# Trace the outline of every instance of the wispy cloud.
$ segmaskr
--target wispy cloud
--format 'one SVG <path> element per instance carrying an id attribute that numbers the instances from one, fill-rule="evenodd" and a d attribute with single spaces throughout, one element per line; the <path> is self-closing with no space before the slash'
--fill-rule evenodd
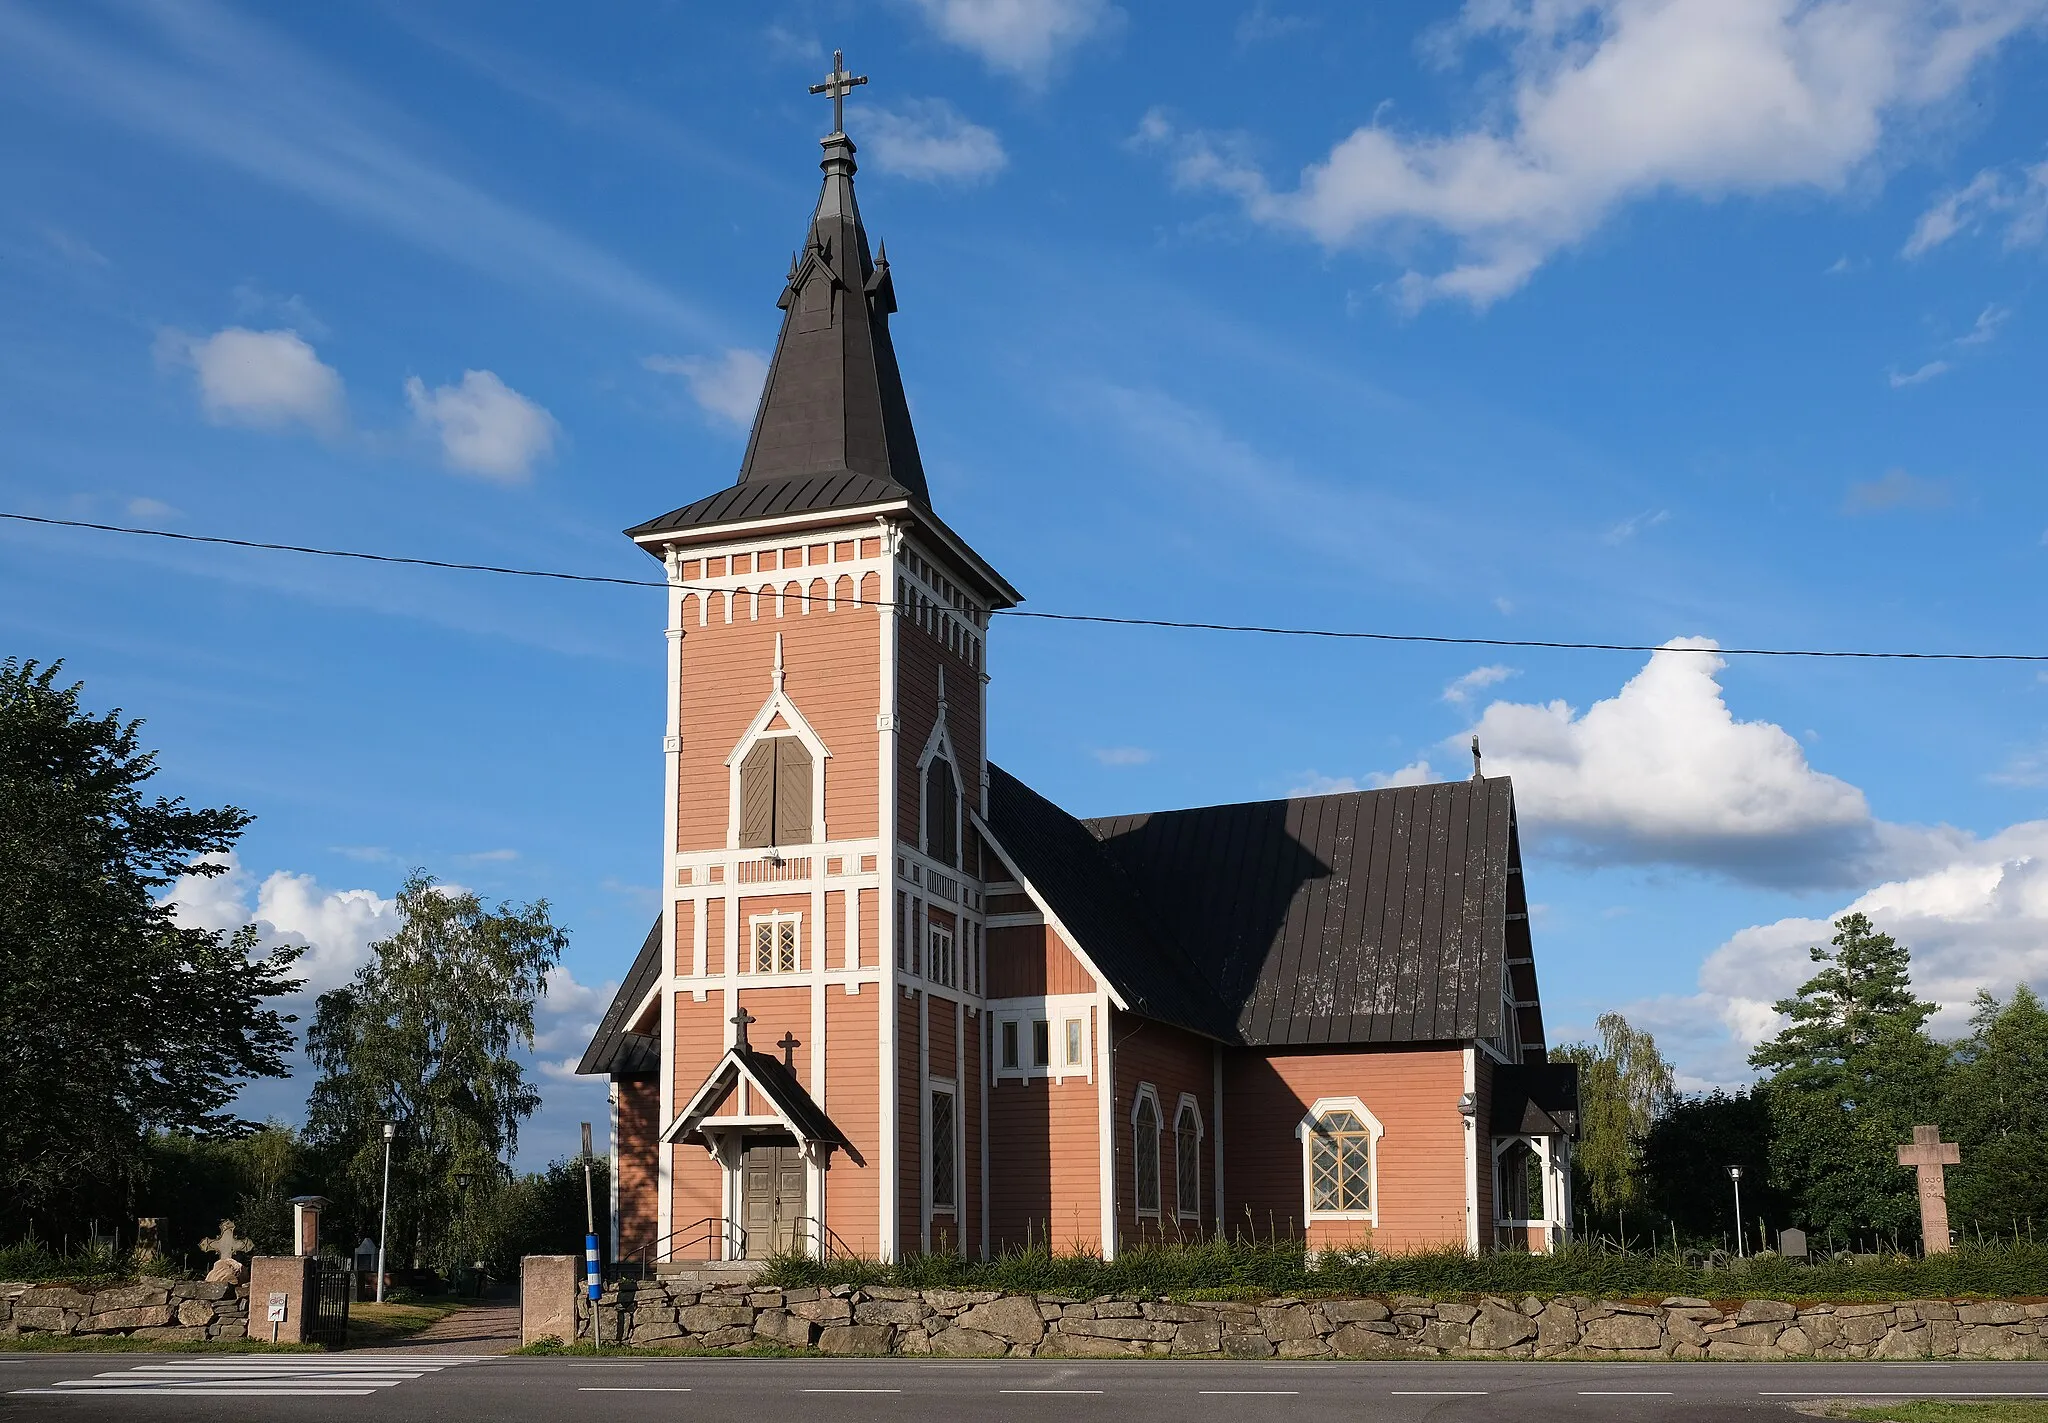
<path id="1" fill-rule="evenodd" d="M 862 136 L 878 171 L 926 182 L 977 182 L 991 177 L 1008 165 L 1008 156 L 994 131 L 968 120 L 944 100 L 906 100 L 899 109 L 870 106 L 862 115 Z"/>
<path id="2" fill-rule="evenodd" d="M 1978 315 L 1970 331 L 1957 338 L 1951 343 L 1958 346 L 1970 346 L 1986 344 L 1995 339 L 1999 330 L 2012 314 L 2008 308 L 1993 304 L 1985 307 Z"/>
<path id="3" fill-rule="evenodd" d="M 1890 388 L 1899 389 L 1924 384 L 1949 372 L 1952 368 L 1948 361 L 1936 359 L 1928 362 L 1909 372 L 1892 371 L 1887 375 Z"/>
<path id="4" fill-rule="evenodd" d="M 155 142 L 232 168 L 526 291 L 566 291 L 644 319 L 701 332 L 707 325 L 694 307 L 592 244 L 477 188 L 423 157 L 435 142 L 417 124 L 364 93 L 295 45 L 207 0 L 144 8 L 117 39 L 64 23 L 78 11 L 0 5 L 0 74 L 17 102 L 35 95 L 80 105 Z"/>
<path id="5" fill-rule="evenodd" d="M 1067 55 L 1085 41 L 1113 32 L 1123 19 L 1122 12 L 1106 0 L 913 0 L 914 5 L 941 39 L 976 54 L 989 68 L 1015 76 L 1034 86 L 1042 86 Z"/>
<path id="6" fill-rule="evenodd" d="M 1907 259 L 1919 258 L 1959 236 L 1974 234 L 1987 228 L 2002 229 L 2002 245 L 2008 249 L 2039 244 L 2048 233 L 2048 161 L 2012 170 L 1992 168 L 1978 172 L 1967 185 L 1943 195 L 1921 215 L 1901 252 Z"/>
<path id="7" fill-rule="evenodd" d="M 716 356 L 686 356 L 650 355 L 642 358 L 642 367 L 657 373 L 682 377 L 696 405 L 720 422 L 744 430 L 750 426 L 757 411 L 770 362 L 765 352 L 732 346 Z"/>
<path id="8" fill-rule="evenodd" d="M 1918 477 L 1902 468 L 1892 468 L 1876 479 L 1852 483 L 1844 500 L 1843 512 L 1853 515 L 1875 513 L 1904 508 L 1933 509 L 1947 506 L 1952 500 L 1951 489 L 1946 482 Z"/>
<path id="9" fill-rule="evenodd" d="M 1235 45 L 1241 49 L 1259 43 L 1283 39 L 1315 29 L 1320 22 L 1315 18 L 1304 14 L 1275 12 L 1265 0 L 1260 1 L 1240 17 L 1233 31 Z"/>
<path id="10" fill-rule="evenodd" d="M 1147 764 L 1155 759 L 1155 752 L 1150 749 L 1132 746 L 1092 748 L 1090 753 L 1098 763 L 1108 767 L 1127 767 Z"/>
<path id="11" fill-rule="evenodd" d="M 1441 698 L 1447 702 L 1460 705 L 1467 703 L 1475 693 L 1502 682 L 1518 674 L 1518 670 L 1501 664 L 1477 667 L 1455 679 L 1444 688 Z"/>
<path id="12" fill-rule="evenodd" d="M 1612 545 L 1618 545 L 1630 541 L 1643 531 L 1657 527 L 1669 521 L 1671 516 L 1669 510 L 1654 510 L 1632 515 L 1608 527 L 1601 535 L 1602 542 Z"/>

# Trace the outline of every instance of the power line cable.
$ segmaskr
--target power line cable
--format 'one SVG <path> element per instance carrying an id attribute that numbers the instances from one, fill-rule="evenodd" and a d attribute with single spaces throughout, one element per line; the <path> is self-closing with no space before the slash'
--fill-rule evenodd
<path id="1" fill-rule="evenodd" d="M 1950 652 L 1739 647 L 1666 647 L 1658 644 L 1502 638 L 1381 632 L 1012 609 L 994 610 L 997 616 L 1058 622 L 1335 640 L 1493 648 L 1644 653 L 1671 651 L 1733 656 L 1826 659 L 2030 663 L 2048 663 L 2048 653 Z M 714 593 L 732 590 L 699 585 L 344 550 L 61 519 L 0 510 L 0 520 L 265 551 L 288 552 L 319 557 L 601 585 Z M 871 606 L 895 607 L 894 600 L 876 600 Z M 791 596 L 807 600 L 815 595 L 800 593 Z"/>

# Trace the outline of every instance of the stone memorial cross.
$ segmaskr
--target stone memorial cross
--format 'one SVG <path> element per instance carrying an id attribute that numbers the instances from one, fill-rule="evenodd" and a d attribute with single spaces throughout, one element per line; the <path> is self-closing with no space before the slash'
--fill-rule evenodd
<path id="1" fill-rule="evenodd" d="M 1917 1124 L 1913 1130 L 1914 1140 L 1911 1145 L 1897 1147 L 1899 1165 L 1916 1167 L 1923 1234 L 1923 1248 L 1928 1254 L 1950 1251 L 1949 1226 L 1945 1195 L 1945 1165 L 1960 1163 L 1959 1146 L 1941 1141 L 1938 1126 Z"/>
<path id="2" fill-rule="evenodd" d="M 239 1252 L 252 1251 L 255 1247 L 255 1241 L 240 1238 L 236 1235 L 235 1222 L 229 1219 L 222 1219 L 218 1236 L 203 1239 L 200 1243 L 202 1249 L 216 1253 L 218 1259 L 207 1275 L 208 1282 L 236 1284 L 241 1282 L 246 1268 L 234 1256 Z"/>

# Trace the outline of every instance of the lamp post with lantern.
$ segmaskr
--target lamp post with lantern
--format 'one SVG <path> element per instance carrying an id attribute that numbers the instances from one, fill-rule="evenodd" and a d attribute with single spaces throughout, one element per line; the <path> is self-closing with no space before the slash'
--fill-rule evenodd
<path id="1" fill-rule="evenodd" d="M 389 1180 L 392 1145 L 395 1135 L 396 1123 L 389 1121 L 382 1123 L 382 1134 L 384 1146 L 383 1181 L 380 1209 L 380 1229 L 377 1258 L 376 1302 L 382 1303 L 384 1299 L 386 1256 L 388 1233 Z"/>
<path id="2" fill-rule="evenodd" d="M 1746 1257 L 1741 1210 L 1740 1181 L 1742 1176 L 1742 1166 L 1731 1164 L 1725 1168 L 1733 1185 L 1735 1214 L 1735 1236 L 1739 1258 Z"/>

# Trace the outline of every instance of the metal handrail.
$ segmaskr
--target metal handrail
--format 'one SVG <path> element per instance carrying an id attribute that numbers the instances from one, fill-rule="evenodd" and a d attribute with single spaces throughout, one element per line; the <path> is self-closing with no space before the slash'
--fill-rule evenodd
<path id="1" fill-rule="evenodd" d="M 613 1266 L 614 1276 L 622 1275 L 629 1267 L 642 1277 L 657 1264 L 675 1261 L 679 1255 L 691 1259 L 744 1259 L 747 1254 L 747 1232 L 739 1223 L 720 1217 L 706 1217 L 651 1240 L 641 1246 L 622 1253 Z M 683 1254 L 693 1247 L 723 1245 L 723 1254 L 698 1256 Z"/>
<path id="2" fill-rule="evenodd" d="M 818 1247 L 814 1258 L 821 1260 L 856 1258 L 855 1253 L 844 1240 L 818 1217 L 802 1215 L 794 1223 L 799 1238 L 814 1241 Z"/>

